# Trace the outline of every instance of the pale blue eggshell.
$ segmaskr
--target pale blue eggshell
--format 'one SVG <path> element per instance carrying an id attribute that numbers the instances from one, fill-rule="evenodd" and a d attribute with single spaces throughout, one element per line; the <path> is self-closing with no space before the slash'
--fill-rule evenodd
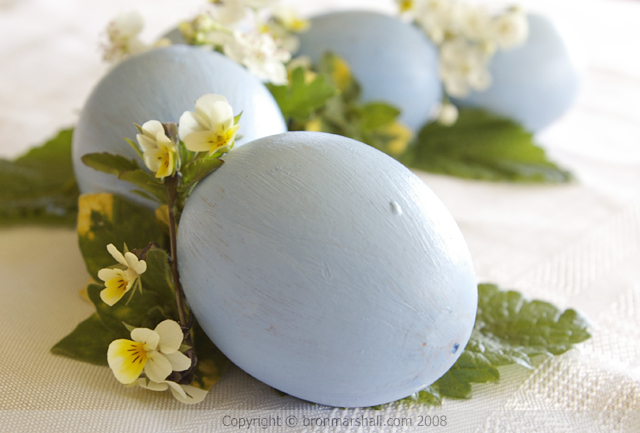
<path id="1" fill-rule="evenodd" d="M 523 45 L 508 51 L 499 51 L 492 60 L 489 69 L 493 79 L 492 85 L 483 92 L 472 92 L 468 97 L 453 100 L 457 105 L 482 108 L 511 118 L 519 122 L 527 129 L 533 132 L 543 129 L 561 117 L 573 104 L 577 97 L 580 85 L 580 67 L 558 27 L 549 19 L 540 15 L 530 14 L 528 18 L 530 31 L 528 39 Z"/>
<path id="2" fill-rule="evenodd" d="M 416 132 L 427 120 L 433 105 L 441 99 L 442 91 L 438 73 L 438 55 L 435 47 L 419 29 L 394 17 L 373 12 L 359 11 L 335 12 L 313 17 L 308 31 L 300 35 L 300 48 L 297 54 L 309 56 L 314 62 L 318 62 L 326 51 L 331 51 L 344 58 L 351 68 L 356 79 L 361 83 L 363 101 L 383 101 L 394 105 L 402 111 L 400 120 Z"/>
<path id="3" fill-rule="evenodd" d="M 278 106 L 266 87 L 242 67 L 220 54 L 199 48 L 183 45 L 156 49 L 127 59 L 110 71 L 96 86 L 86 102 L 74 133 L 73 144 L 73 159 L 76 178 L 82 193 L 108 192 L 121 194 L 141 203 L 150 204 L 147 200 L 129 192 L 135 186 L 119 180 L 114 176 L 95 171 L 82 163 L 81 156 L 95 152 L 110 152 L 136 159 L 143 168 L 144 164 L 123 138 L 127 137 L 135 142 L 137 132 L 134 123 L 141 124 L 149 120 L 158 120 L 162 122 L 177 122 L 184 111 L 195 111 L 195 102 L 200 96 L 210 93 L 221 94 L 228 99 L 235 113 L 242 113 L 239 133 L 243 137 L 235 143 L 237 147 L 261 137 L 285 132 L 287 128 Z"/>
<path id="4" fill-rule="evenodd" d="M 452 216 L 425 183 L 397 161 L 365 144 L 341 136 L 314 132 L 291 132 L 257 140 L 227 154 L 224 165 L 196 186 L 184 209 L 178 232 L 178 252 L 181 281 L 196 318 L 213 342 L 237 365 L 251 375 L 273 387 L 301 399 L 332 406 L 353 407 L 381 404 L 403 398 L 434 382 L 449 369 L 463 351 L 474 324 L 477 306 L 477 286 L 468 248 Z"/>

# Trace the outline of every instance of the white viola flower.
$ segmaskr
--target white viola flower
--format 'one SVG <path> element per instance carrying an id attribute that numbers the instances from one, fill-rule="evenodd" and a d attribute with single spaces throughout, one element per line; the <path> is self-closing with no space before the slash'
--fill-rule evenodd
<path id="1" fill-rule="evenodd" d="M 139 378 L 137 384 L 143 388 L 154 391 L 165 391 L 169 388 L 173 396 L 179 401 L 186 404 L 197 404 L 204 400 L 207 394 L 207 391 L 191 385 L 184 385 L 171 381 L 166 381 L 156 382 L 152 381 L 147 378 Z"/>
<path id="2" fill-rule="evenodd" d="M 185 371 L 191 367 L 191 359 L 179 351 L 184 338 L 183 332 L 179 324 L 172 320 L 165 320 L 156 326 L 154 330 L 146 328 L 136 328 L 131 331 L 132 340 L 120 339 L 113 341 L 109 346 L 107 354 L 108 364 L 117 380 L 124 384 L 132 384 L 139 378 L 143 371 L 152 382 L 162 383 L 174 371 Z"/>
<path id="3" fill-rule="evenodd" d="M 195 112 L 185 111 L 180 118 L 178 129 L 179 135 L 189 150 L 195 152 L 208 152 L 210 156 L 215 153 L 226 153 L 233 147 L 236 135 L 240 125 L 235 123 L 232 107 L 224 96 L 212 94 L 201 96 L 195 103 Z"/>
<path id="4" fill-rule="evenodd" d="M 107 249 L 112 256 L 124 269 L 120 268 L 106 268 L 102 269 L 98 272 L 98 276 L 105 284 L 105 288 L 100 293 L 100 297 L 107 305 L 112 306 L 122 298 L 133 286 L 138 279 L 147 269 L 147 263 L 143 260 L 139 260 L 137 256 L 130 252 L 121 253 L 113 244 L 108 244 Z"/>
<path id="5" fill-rule="evenodd" d="M 141 128 L 141 134 L 137 134 L 136 138 L 143 152 L 143 159 L 147 167 L 154 173 L 156 178 L 162 178 L 173 175 L 176 171 L 178 162 L 177 148 L 173 142 L 166 134 L 162 123 L 156 120 L 152 120 L 144 123 Z"/>
<path id="6" fill-rule="evenodd" d="M 128 55 L 136 54 L 148 50 L 147 46 L 139 40 L 138 36 L 143 27 L 143 21 L 141 16 L 137 11 L 122 13 L 109 23 L 107 27 L 107 36 L 109 41 L 105 48 L 103 57 L 105 61 L 115 62 L 119 61 Z"/>
<path id="7" fill-rule="evenodd" d="M 247 10 L 245 4 L 235 2 L 218 3 L 215 8 L 211 12 L 211 18 L 216 22 L 223 25 L 232 25 L 245 18 L 247 14 Z"/>
<path id="8" fill-rule="evenodd" d="M 520 9 L 516 8 L 494 18 L 493 21 L 493 39 L 501 49 L 506 50 L 514 48 L 524 43 L 528 36 L 529 30 L 528 21 L 525 13 Z"/>
<path id="9" fill-rule="evenodd" d="M 233 40 L 224 46 L 224 53 L 233 60 L 244 65 L 254 76 L 277 85 L 283 85 L 288 82 L 287 73 L 285 65 L 291 58 L 291 54 L 287 51 L 278 47 L 272 36 L 268 33 L 263 33 L 256 31 L 244 33 L 235 30 Z"/>

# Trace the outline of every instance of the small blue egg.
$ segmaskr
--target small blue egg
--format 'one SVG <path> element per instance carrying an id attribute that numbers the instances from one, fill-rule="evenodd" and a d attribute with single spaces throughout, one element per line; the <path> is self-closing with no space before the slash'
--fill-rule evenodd
<path id="1" fill-rule="evenodd" d="M 492 85 L 486 90 L 481 92 L 474 91 L 467 97 L 453 100 L 456 105 L 482 108 L 511 118 L 519 122 L 527 129 L 533 132 L 541 130 L 560 118 L 572 105 L 576 99 L 580 85 L 580 69 L 565 40 L 556 25 L 550 20 L 542 16 L 532 14 L 528 16 L 529 36 L 523 45 L 511 50 L 498 52 L 492 60 L 489 69 L 493 79 Z"/>
<path id="2" fill-rule="evenodd" d="M 392 104 L 401 110 L 400 120 L 415 132 L 427 121 L 433 105 L 441 99 L 442 90 L 438 72 L 438 55 L 435 47 L 419 29 L 394 17 L 373 12 L 357 11 L 347 12 L 335 12 L 313 17 L 308 31 L 300 35 L 300 47 L 298 55 L 307 55 L 315 62 L 319 62 L 324 52 L 331 51 L 340 56 L 349 64 L 356 79 L 361 83 L 363 101 L 382 101 Z"/>
<path id="3" fill-rule="evenodd" d="M 138 132 L 133 123 L 141 124 L 149 120 L 158 120 L 162 122 L 177 122 L 184 111 L 195 111 L 195 101 L 201 96 L 211 93 L 220 94 L 226 97 L 236 113 L 243 112 L 240 123 L 238 146 L 261 137 L 285 132 L 287 128 L 278 105 L 264 85 L 241 66 L 222 55 L 202 48 L 182 45 L 156 49 L 131 57 L 115 67 L 99 82 L 86 102 L 74 133 L 73 144 L 73 160 L 76 177 L 81 193 L 109 192 L 120 194 L 138 202 L 149 205 L 153 203 L 129 192 L 134 186 L 111 175 L 99 172 L 83 164 L 81 159 L 84 154 L 99 152 L 109 152 L 136 159 L 144 169 L 144 164 L 125 140 L 125 136 L 135 142 Z"/>

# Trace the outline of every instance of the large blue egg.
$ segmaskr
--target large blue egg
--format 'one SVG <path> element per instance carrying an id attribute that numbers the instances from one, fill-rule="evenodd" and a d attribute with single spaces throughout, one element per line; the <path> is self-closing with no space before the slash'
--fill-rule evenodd
<path id="1" fill-rule="evenodd" d="M 498 52 L 492 60 L 489 68 L 493 79 L 492 85 L 487 90 L 480 92 L 473 91 L 469 96 L 453 101 L 458 105 L 482 108 L 511 118 L 521 123 L 524 127 L 533 132 L 541 130 L 561 117 L 572 105 L 576 99 L 580 84 L 580 68 L 565 39 L 556 25 L 550 20 L 542 16 L 532 14 L 528 16 L 529 36 L 523 45 L 512 50 Z"/>
<path id="2" fill-rule="evenodd" d="M 477 286 L 468 248 L 456 223 L 439 199 L 416 175 L 394 159 L 365 144 L 337 135 L 315 132 L 289 132 L 254 141 L 225 155 L 225 164 L 198 184 L 186 204 L 179 226 L 177 243 L 181 281 L 193 312 L 208 336 L 230 359 L 249 374 L 275 388 L 305 400 L 333 406 L 371 406 L 406 397 L 439 379 L 461 355 L 473 329 L 477 306 Z"/>
<path id="3" fill-rule="evenodd" d="M 141 203 L 151 204 L 129 191 L 135 187 L 110 175 L 96 171 L 82 163 L 81 158 L 85 154 L 97 152 L 109 152 L 137 159 L 140 165 L 145 165 L 126 142 L 125 137 L 135 141 L 138 132 L 133 123 L 142 124 L 149 120 L 158 120 L 162 122 L 177 122 L 184 111 L 194 111 L 196 99 L 208 93 L 221 94 L 228 99 L 235 113 L 242 113 L 239 134 L 243 137 L 237 141 L 236 147 L 265 136 L 286 132 L 287 128 L 279 108 L 270 93 L 262 83 L 243 68 L 223 55 L 196 47 L 182 45 L 157 49 L 131 57 L 115 67 L 99 82 L 86 102 L 75 130 L 73 144 L 73 156 L 74 168 L 79 187 L 82 193 L 108 192 L 121 194 Z"/>
<path id="4" fill-rule="evenodd" d="M 329 13 L 312 18 L 309 30 L 301 34 L 299 55 L 307 55 L 315 62 L 319 61 L 325 52 L 330 51 L 339 55 L 349 64 L 356 79 L 361 83 L 363 101 L 382 101 L 392 104 L 401 110 L 400 120 L 416 132 L 427 120 L 433 105 L 441 99 L 442 92 L 438 72 L 438 55 L 435 47 L 419 29 L 394 17 L 372 12 L 351 11 Z"/>

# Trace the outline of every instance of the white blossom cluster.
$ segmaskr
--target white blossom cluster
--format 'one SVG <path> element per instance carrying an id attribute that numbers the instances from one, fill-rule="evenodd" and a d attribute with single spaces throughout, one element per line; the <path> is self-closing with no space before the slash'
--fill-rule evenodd
<path id="1" fill-rule="evenodd" d="M 465 97 L 472 90 L 482 91 L 490 87 L 492 79 L 488 67 L 491 59 L 497 50 L 508 50 L 524 43 L 528 35 L 528 25 L 526 15 L 522 9 L 515 7 L 492 14 L 486 7 L 473 5 L 457 0 L 397 0 L 401 13 L 416 23 L 428 36 L 439 49 L 440 61 L 440 76 L 447 94 L 454 97 Z"/>
<path id="2" fill-rule="evenodd" d="M 278 0 L 213 0 L 211 10 L 196 17 L 193 21 L 182 23 L 180 29 L 184 37 L 191 43 L 199 45 L 207 45 L 223 53 L 235 61 L 243 65 L 254 75 L 264 81 L 279 85 L 285 84 L 288 82 L 286 64 L 291 58 L 293 52 L 297 51 L 299 42 L 296 34 L 306 30 L 309 22 L 302 19 L 291 9 L 276 5 Z"/>
<path id="3" fill-rule="evenodd" d="M 108 62 L 115 63 L 119 62 L 129 55 L 134 55 L 146 51 L 151 48 L 161 46 L 169 45 L 171 42 L 166 39 L 161 39 L 154 44 L 150 45 L 145 44 L 139 39 L 139 35 L 142 30 L 144 25 L 142 17 L 139 13 L 135 11 L 121 13 L 108 24 L 106 31 L 107 42 L 103 46 L 103 59 Z"/>

